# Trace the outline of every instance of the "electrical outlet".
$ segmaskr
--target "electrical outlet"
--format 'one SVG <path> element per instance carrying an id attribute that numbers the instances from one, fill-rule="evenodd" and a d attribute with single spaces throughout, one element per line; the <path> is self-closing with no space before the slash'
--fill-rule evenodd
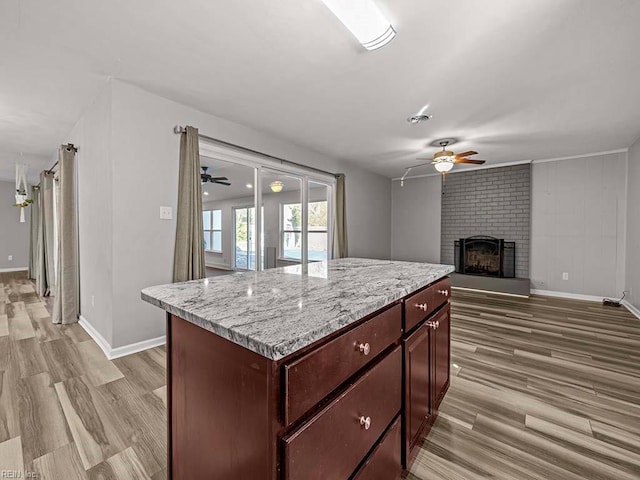
<path id="1" fill-rule="evenodd" d="M 160 219 L 170 220 L 173 218 L 172 215 L 172 207 L 165 206 L 161 206 L 160 209 Z"/>
<path id="2" fill-rule="evenodd" d="M 13 261 L 13 257 L 12 255 L 8 255 L 7 259 L 9 260 L 7 261 Z"/>
<path id="3" fill-rule="evenodd" d="M 567 272 L 563 272 L 562 275 L 562 279 L 566 281 L 567 280 L 569 280 L 569 273 Z"/>

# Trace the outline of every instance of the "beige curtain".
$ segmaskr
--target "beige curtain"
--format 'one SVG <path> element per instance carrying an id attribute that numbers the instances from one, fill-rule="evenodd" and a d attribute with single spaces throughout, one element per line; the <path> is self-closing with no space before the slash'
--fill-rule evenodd
<path id="1" fill-rule="evenodd" d="M 39 219 L 37 229 L 36 255 L 37 259 L 35 265 L 36 269 L 35 273 L 36 287 L 38 295 L 43 296 L 49 296 L 54 290 L 55 282 L 54 267 L 54 249 L 55 243 L 54 208 L 55 197 L 54 182 L 54 174 L 47 171 L 43 171 L 40 176 L 40 188 L 38 208 L 39 212 Z"/>
<path id="2" fill-rule="evenodd" d="M 334 232 L 334 258 L 344 258 L 348 256 L 348 243 L 346 217 L 346 200 L 345 183 L 346 179 L 344 174 L 336 174 L 336 191 L 335 195 L 336 201 L 336 206 Z"/>
<path id="3" fill-rule="evenodd" d="M 38 246 L 39 234 L 38 236 L 40 217 L 39 194 L 40 192 L 39 187 L 31 186 L 31 193 L 30 197 L 33 201 L 30 207 L 31 211 L 30 218 L 30 234 L 29 257 L 29 278 L 35 280 L 39 269 L 38 262 L 39 257 L 38 252 Z"/>
<path id="4" fill-rule="evenodd" d="M 79 301 L 78 254 L 77 206 L 76 201 L 76 180 L 75 147 L 65 145 L 60 147 L 58 161 L 59 195 L 57 212 L 58 236 L 57 275 L 55 299 L 52 318 L 53 323 L 62 324 L 74 323 L 78 321 Z"/>
<path id="5" fill-rule="evenodd" d="M 200 165 L 198 129 L 187 126 L 185 132 L 181 134 L 179 169 L 176 240 L 175 245 L 173 277 L 173 282 L 181 282 L 205 277 L 204 241 L 203 234 L 202 207 L 202 194 L 200 174 Z"/>

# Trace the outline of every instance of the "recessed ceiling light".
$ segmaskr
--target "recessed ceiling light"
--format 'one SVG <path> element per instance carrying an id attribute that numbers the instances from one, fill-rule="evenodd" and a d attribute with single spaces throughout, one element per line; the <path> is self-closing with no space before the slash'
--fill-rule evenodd
<path id="1" fill-rule="evenodd" d="M 247 183 L 246 186 L 246 188 L 250 189 L 254 187 L 253 186 L 251 183 Z"/>
<path id="2" fill-rule="evenodd" d="M 367 50 L 375 50 L 387 44 L 395 37 L 396 33 L 390 22 L 386 19 L 377 6 L 372 0 L 322 0 L 323 2 L 350 31 Z"/>
<path id="3" fill-rule="evenodd" d="M 209 193 L 205 191 L 204 190 L 203 195 L 208 196 L 209 194 Z"/>

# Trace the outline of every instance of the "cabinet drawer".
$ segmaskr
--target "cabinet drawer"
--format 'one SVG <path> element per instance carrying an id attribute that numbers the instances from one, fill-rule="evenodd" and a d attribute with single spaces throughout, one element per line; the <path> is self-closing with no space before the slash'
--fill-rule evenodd
<path id="1" fill-rule="evenodd" d="M 353 478 L 353 480 L 396 480 L 400 478 L 401 470 L 401 427 L 400 416 L 394 422 L 379 444 L 372 453 L 369 458 Z"/>
<path id="2" fill-rule="evenodd" d="M 401 348 L 397 347 L 349 387 L 333 401 L 297 430 L 283 439 L 285 480 L 312 480 L 345 479 L 349 478 L 363 459 L 399 412 L 401 407 L 401 367 L 402 355 Z M 367 429 L 367 418 L 370 422 Z"/>
<path id="3" fill-rule="evenodd" d="M 366 321 L 357 327 L 290 363 L 284 365 L 285 398 L 284 413 L 285 424 L 288 425 L 300 417 L 397 340 L 401 337 L 402 319 L 401 305 L 398 304 Z"/>
<path id="4" fill-rule="evenodd" d="M 436 309 L 448 301 L 451 294 L 451 282 L 449 278 L 443 278 L 431 286 L 432 292 L 432 302 L 434 306 L 434 310 Z"/>
<path id="5" fill-rule="evenodd" d="M 405 332 L 408 332 L 439 307 L 447 301 L 450 295 L 451 287 L 449 278 L 443 278 L 426 288 L 409 297 L 404 301 L 405 305 Z"/>

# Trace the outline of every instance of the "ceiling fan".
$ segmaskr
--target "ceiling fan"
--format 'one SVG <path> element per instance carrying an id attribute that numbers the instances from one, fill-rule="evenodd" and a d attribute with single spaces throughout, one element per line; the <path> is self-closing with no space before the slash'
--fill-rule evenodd
<path id="1" fill-rule="evenodd" d="M 487 161 L 466 158 L 479 153 L 475 151 L 469 151 L 458 154 L 446 149 L 450 141 L 441 141 L 440 143 L 442 150 L 435 153 L 431 162 L 430 162 L 438 172 L 445 174 L 451 170 L 455 164 L 473 164 L 480 165 L 485 163 Z M 403 185 L 403 181 L 411 170 L 428 164 L 429 163 L 423 163 L 406 168 L 404 174 L 401 178 L 401 186 Z M 419 160 L 430 160 L 426 158 L 423 159 L 419 158 Z"/>
<path id="2" fill-rule="evenodd" d="M 227 177 L 213 177 L 207 173 L 209 167 L 203 166 L 205 167 L 201 167 L 202 171 L 201 176 L 201 183 L 205 183 L 209 182 L 227 186 L 231 185 Z"/>

